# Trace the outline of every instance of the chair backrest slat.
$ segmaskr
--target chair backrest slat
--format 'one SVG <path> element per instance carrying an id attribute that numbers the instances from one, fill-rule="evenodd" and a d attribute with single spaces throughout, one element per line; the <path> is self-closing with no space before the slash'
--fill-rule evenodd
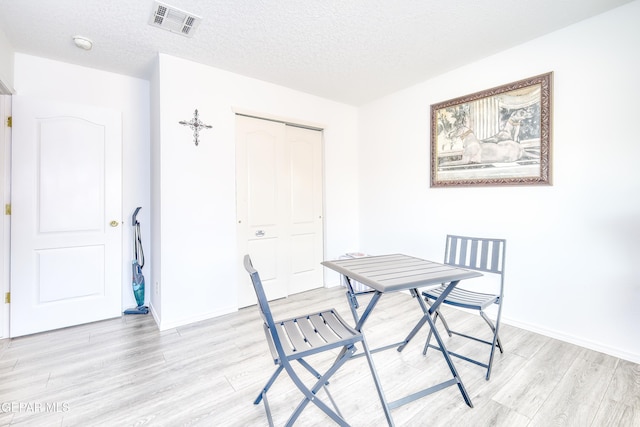
<path id="1" fill-rule="evenodd" d="M 249 255 L 245 255 L 244 260 L 244 266 L 247 271 L 250 275 L 251 280 L 257 297 L 259 309 L 263 318 L 266 322 L 270 319 L 273 324 L 273 319 L 271 311 L 267 300 L 265 291 L 258 273 L 253 266 Z"/>
<path id="2" fill-rule="evenodd" d="M 447 237 L 444 263 L 451 265 L 490 273 L 501 274 L 504 272 L 504 256 L 506 241 L 503 239 L 494 239 L 467 237 L 462 236 L 448 235 Z"/>
<path id="3" fill-rule="evenodd" d="M 245 255 L 244 260 L 244 266 L 249 274 L 257 297 L 259 310 L 267 328 L 271 334 L 276 351 L 283 363 L 285 363 L 286 356 L 271 310 L 261 280 L 257 271 L 253 266 L 249 255 Z"/>

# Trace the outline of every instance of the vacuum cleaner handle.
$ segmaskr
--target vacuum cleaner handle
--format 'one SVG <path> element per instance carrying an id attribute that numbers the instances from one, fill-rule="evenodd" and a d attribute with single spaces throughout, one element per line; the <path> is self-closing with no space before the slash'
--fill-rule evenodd
<path id="1" fill-rule="evenodd" d="M 137 221 L 136 217 L 138 213 L 141 208 L 142 207 L 137 207 L 135 211 L 132 216 L 132 226 L 134 226 L 136 225 L 138 221 Z"/>

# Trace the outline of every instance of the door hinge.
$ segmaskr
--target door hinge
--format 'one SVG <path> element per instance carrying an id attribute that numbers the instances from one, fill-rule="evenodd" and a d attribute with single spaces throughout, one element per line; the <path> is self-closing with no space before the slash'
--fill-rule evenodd
<path id="1" fill-rule="evenodd" d="M 11 215 L 11 204 L 5 204 L 5 215 Z"/>
<path id="2" fill-rule="evenodd" d="M 11 302 L 11 294 L 10 292 L 6 292 L 5 295 L 5 303 L 8 304 Z"/>
<path id="3" fill-rule="evenodd" d="M 8 116 L 7 119 L 7 123 L 6 121 L 7 127 L 11 128 L 12 126 L 12 116 Z"/>

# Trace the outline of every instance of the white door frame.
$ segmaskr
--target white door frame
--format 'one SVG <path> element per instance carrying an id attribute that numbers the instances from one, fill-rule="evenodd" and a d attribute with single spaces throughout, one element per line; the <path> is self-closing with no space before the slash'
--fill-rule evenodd
<path id="1" fill-rule="evenodd" d="M 0 94 L 0 120 L 2 120 L 0 128 L 0 209 L 2 209 L 0 223 L 0 283 L 3 283 L 0 287 L 0 338 L 9 338 L 9 330 L 10 306 L 5 301 L 5 296 L 10 290 L 10 216 L 4 212 L 5 205 L 10 203 L 10 194 L 11 158 L 10 153 L 11 129 L 7 124 L 7 118 L 11 116 L 11 95 Z"/>

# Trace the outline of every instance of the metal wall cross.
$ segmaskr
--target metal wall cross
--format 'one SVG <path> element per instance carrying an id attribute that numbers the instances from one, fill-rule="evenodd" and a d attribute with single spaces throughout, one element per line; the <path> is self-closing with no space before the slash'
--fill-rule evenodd
<path id="1" fill-rule="evenodd" d="M 183 125 L 188 126 L 193 130 L 194 142 L 197 147 L 199 143 L 199 133 L 200 129 L 209 129 L 213 126 L 204 124 L 199 118 L 198 110 L 196 108 L 194 112 L 194 118 L 189 121 L 179 121 L 179 124 Z"/>

